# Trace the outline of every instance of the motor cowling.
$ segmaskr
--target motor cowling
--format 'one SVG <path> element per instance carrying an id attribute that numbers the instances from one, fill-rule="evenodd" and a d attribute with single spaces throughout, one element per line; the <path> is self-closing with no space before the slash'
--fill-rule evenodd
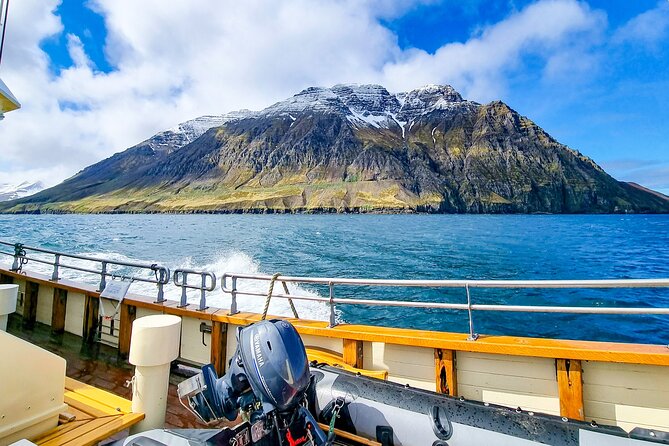
<path id="1" fill-rule="evenodd" d="M 177 391 L 182 404 L 205 423 L 210 424 L 226 418 L 232 422 L 241 414 L 245 421 L 233 429 L 223 428 L 211 441 L 215 444 L 227 445 L 235 443 L 242 437 L 255 445 L 294 445 L 306 443 L 310 438 L 315 446 L 329 446 L 334 437 L 326 437 L 313 416 L 303 404 L 311 379 L 305 348 L 296 330 L 290 323 L 280 320 L 261 321 L 239 329 L 237 333 L 238 346 L 223 377 L 219 378 L 211 364 L 204 366 L 201 372 L 179 384 Z"/>
<path id="2" fill-rule="evenodd" d="M 269 412 L 275 408 L 281 412 L 288 411 L 299 405 L 309 384 L 310 380 L 308 361 L 303 343 L 295 328 L 288 322 L 281 320 L 270 320 L 259 322 L 240 329 L 237 334 L 238 348 L 232 360 L 245 370 L 246 378 L 254 393 L 261 401 L 265 413 Z"/>

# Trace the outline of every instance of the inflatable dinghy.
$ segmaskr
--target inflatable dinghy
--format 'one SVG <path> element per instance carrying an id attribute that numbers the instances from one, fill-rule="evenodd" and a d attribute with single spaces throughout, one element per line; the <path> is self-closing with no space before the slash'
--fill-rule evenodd
<path id="1" fill-rule="evenodd" d="M 342 405 L 335 427 L 379 442 L 384 445 L 405 446 L 422 445 L 447 446 L 512 445 L 601 446 L 669 444 L 669 434 L 637 428 L 628 433 L 618 427 L 603 426 L 569 419 L 445 396 L 437 393 L 359 375 L 326 365 L 311 366 L 311 371 L 315 384 L 315 407 L 309 407 L 322 421 L 326 421 L 328 409 L 339 400 Z"/>

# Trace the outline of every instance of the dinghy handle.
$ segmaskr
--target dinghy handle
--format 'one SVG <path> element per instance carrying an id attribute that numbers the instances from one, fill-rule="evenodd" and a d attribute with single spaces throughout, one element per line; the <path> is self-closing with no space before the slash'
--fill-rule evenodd
<path id="1" fill-rule="evenodd" d="M 434 432 L 437 437 L 441 440 L 447 440 L 451 438 L 453 432 L 452 425 L 450 421 L 446 415 L 445 411 L 438 406 L 433 406 L 430 411 L 431 423 Z"/>

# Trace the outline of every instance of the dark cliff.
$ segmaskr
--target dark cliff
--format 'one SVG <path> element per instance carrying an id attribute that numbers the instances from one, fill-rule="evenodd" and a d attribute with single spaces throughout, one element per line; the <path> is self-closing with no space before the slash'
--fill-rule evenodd
<path id="1" fill-rule="evenodd" d="M 340 85 L 330 89 L 311 88 L 259 112 L 239 113 L 210 122 L 215 126 L 205 132 L 207 121 L 198 123 L 199 132 L 190 130 L 187 135 L 164 132 L 136 146 L 89 167 L 59 185 L 23 199 L 1 204 L 4 212 L 266 212 L 337 211 L 503 213 L 566 213 L 669 212 L 669 200 L 660 194 L 614 180 L 592 160 L 556 141 L 530 120 L 498 101 L 483 105 L 465 100 L 449 86 L 431 86 L 395 95 L 388 93 L 383 87 Z"/>

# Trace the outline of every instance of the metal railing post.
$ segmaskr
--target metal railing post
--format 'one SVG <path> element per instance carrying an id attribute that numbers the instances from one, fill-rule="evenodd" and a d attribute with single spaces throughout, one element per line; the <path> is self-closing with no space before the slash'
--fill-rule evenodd
<path id="1" fill-rule="evenodd" d="M 201 289 L 200 304 L 198 310 L 203 311 L 207 309 L 206 302 L 205 287 L 206 289 L 206 279 L 207 275 L 205 272 L 201 273 Z"/>
<path id="2" fill-rule="evenodd" d="M 231 279 L 232 284 L 231 297 L 230 315 L 233 315 L 238 313 L 239 312 L 237 308 L 237 277 L 233 276 Z"/>
<path id="3" fill-rule="evenodd" d="M 479 336 L 474 330 L 472 311 L 471 295 L 470 294 L 469 286 L 467 283 L 465 286 L 467 297 L 467 301 L 469 324 L 469 333 L 468 340 L 472 341 L 476 341 Z"/>
<path id="4" fill-rule="evenodd" d="M 334 300 L 333 302 L 334 296 L 334 284 L 331 280 L 329 283 L 329 296 L 330 318 L 330 322 L 328 328 L 332 328 L 336 326 L 335 307 Z"/>
<path id="5" fill-rule="evenodd" d="M 155 303 L 161 303 L 165 302 L 164 291 L 164 282 L 168 282 L 170 274 L 168 270 L 161 268 L 159 273 L 157 286 L 158 290 L 157 299 Z"/>
<path id="6" fill-rule="evenodd" d="M 102 291 L 105 289 L 106 285 L 107 266 L 107 262 L 102 260 L 101 265 L 102 263 L 101 272 L 101 278 L 98 291 Z"/>
<path id="7" fill-rule="evenodd" d="M 56 254 L 55 256 L 54 267 L 51 278 L 51 281 L 58 281 L 59 279 L 59 271 L 60 259 L 61 255 L 60 254 Z"/>
<path id="8" fill-rule="evenodd" d="M 182 273 L 182 282 L 181 287 L 182 289 L 180 303 L 179 307 L 185 307 L 188 305 L 187 300 L 187 293 L 186 288 L 188 273 L 184 271 Z M 175 272 L 176 275 L 179 272 Z"/>
<path id="9" fill-rule="evenodd" d="M 14 258 L 13 263 L 11 269 L 11 271 L 17 271 L 20 269 L 20 265 L 22 265 L 21 258 L 26 253 L 23 249 L 23 245 L 20 243 L 16 243 L 14 246 Z"/>
<path id="10" fill-rule="evenodd" d="M 161 303 L 165 302 L 164 291 L 164 284 L 160 282 L 157 285 L 158 288 L 157 299 L 155 302 L 156 303 Z"/>

